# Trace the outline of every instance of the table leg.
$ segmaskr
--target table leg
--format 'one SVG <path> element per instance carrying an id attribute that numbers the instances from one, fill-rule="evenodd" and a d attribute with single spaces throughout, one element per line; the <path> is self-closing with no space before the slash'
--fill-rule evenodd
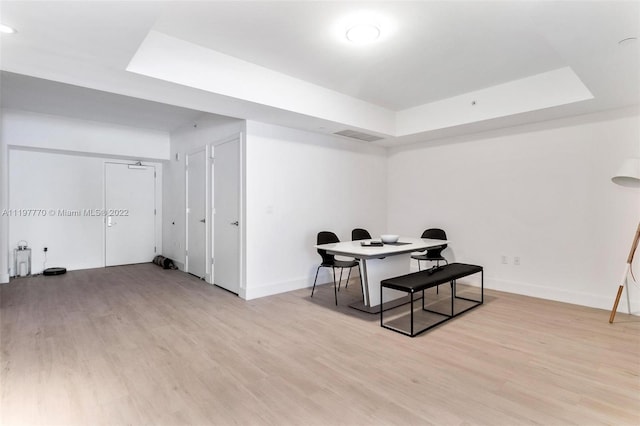
<path id="1" fill-rule="evenodd" d="M 367 259 L 361 259 L 359 263 L 360 274 L 362 285 L 363 297 L 365 306 L 370 306 L 369 287 L 367 268 Z"/>

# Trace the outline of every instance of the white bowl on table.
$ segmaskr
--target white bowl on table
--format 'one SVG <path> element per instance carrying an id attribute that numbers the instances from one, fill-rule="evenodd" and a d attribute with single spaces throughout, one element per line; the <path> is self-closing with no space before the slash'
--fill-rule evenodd
<path id="1" fill-rule="evenodd" d="M 384 234 L 380 236 L 380 237 L 383 243 L 395 243 L 398 241 L 399 237 L 399 235 L 391 234 Z"/>

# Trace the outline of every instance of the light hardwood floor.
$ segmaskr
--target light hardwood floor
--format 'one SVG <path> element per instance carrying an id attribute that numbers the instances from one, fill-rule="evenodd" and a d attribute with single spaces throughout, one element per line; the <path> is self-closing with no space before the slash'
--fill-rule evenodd
<path id="1" fill-rule="evenodd" d="M 150 264 L 71 272 L 63 276 L 22 278 L 0 287 L 1 325 L 1 382 L 0 421 L 1 425 L 194 424 L 338 425 L 416 424 L 423 425 L 507 425 L 530 424 L 557 425 L 640 425 L 640 318 L 619 314 L 612 326 L 605 311 L 486 290 L 484 305 L 413 339 L 379 327 L 378 316 L 361 313 L 345 306 L 360 295 L 356 281 L 339 293 L 340 307 L 334 307 L 332 287 L 321 286 L 312 300 L 307 289 L 248 302 L 178 271 L 166 271 Z"/>

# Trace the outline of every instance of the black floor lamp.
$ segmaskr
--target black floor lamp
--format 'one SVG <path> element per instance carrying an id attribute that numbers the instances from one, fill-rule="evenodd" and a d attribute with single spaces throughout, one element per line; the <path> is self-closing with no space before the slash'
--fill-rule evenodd
<path id="1" fill-rule="evenodd" d="M 633 278 L 632 264 L 635 252 L 638 246 L 640 238 L 640 222 L 639 224 L 627 260 L 625 271 L 618 289 L 617 295 L 610 316 L 609 323 L 613 323 L 622 292 L 626 287 L 626 292 L 628 312 L 631 313 L 628 285 L 628 279 L 629 273 Z M 640 158 L 632 158 L 626 160 L 616 175 L 612 179 L 613 182 L 620 185 L 631 187 L 640 187 Z"/>

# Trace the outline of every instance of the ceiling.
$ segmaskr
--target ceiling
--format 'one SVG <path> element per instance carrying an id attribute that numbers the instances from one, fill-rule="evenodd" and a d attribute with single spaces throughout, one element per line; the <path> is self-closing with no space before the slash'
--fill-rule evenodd
<path id="1" fill-rule="evenodd" d="M 445 1 L 389 2 L 145 1 L 45 1 L 1 1 L 0 21 L 16 28 L 19 33 L 1 36 L 0 69 L 55 82 L 53 86 L 41 81 L 13 76 L 3 83 L 2 105 L 22 109 L 51 108 L 113 121 L 126 120 L 121 104 L 141 109 L 139 126 L 168 129 L 205 112 L 292 126 L 325 133 L 353 129 L 381 137 L 380 145 L 391 145 L 640 104 L 640 44 L 637 40 L 619 44 L 622 39 L 640 36 L 640 2 Z M 379 42 L 355 47 L 344 38 L 345 20 L 360 10 L 375 15 L 382 32 Z M 103 106 L 91 111 L 77 99 L 96 97 L 66 85 L 98 90 Z M 39 102 L 37 93 L 42 93 L 47 102 Z M 172 119 L 152 119 L 174 114 Z"/>
<path id="2" fill-rule="evenodd" d="M 170 132 L 195 121 L 202 116 L 203 112 L 175 106 L 81 87 L 2 71 L 0 78 L 1 106 L 13 109 L 44 114 L 52 114 L 84 120 L 102 122 L 125 126 Z"/>
<path id="3" fill-rule="evenodd" d="M 562 59 L 537 31 L 532 31 L 529 19 L 524 19 L 529 8 L 483 2 L 465 3 L 386 2 L 377 4 L 340 2 L 284 2 L 280 3 L 233 3 L 211 7 L 211 3 L 199 4 L 187 10 L 179 4 L 170 5 L 153 26 L 156 30 L 345 94 L 396 111 L 565 66 Z M 340 18 L 362 9 L 374 10 L 388 19 L 391 32 L 378 43 L 366 46 L 355 46 L 347 42 L 342 31 L 333 31 L 334 25 Z"/>

